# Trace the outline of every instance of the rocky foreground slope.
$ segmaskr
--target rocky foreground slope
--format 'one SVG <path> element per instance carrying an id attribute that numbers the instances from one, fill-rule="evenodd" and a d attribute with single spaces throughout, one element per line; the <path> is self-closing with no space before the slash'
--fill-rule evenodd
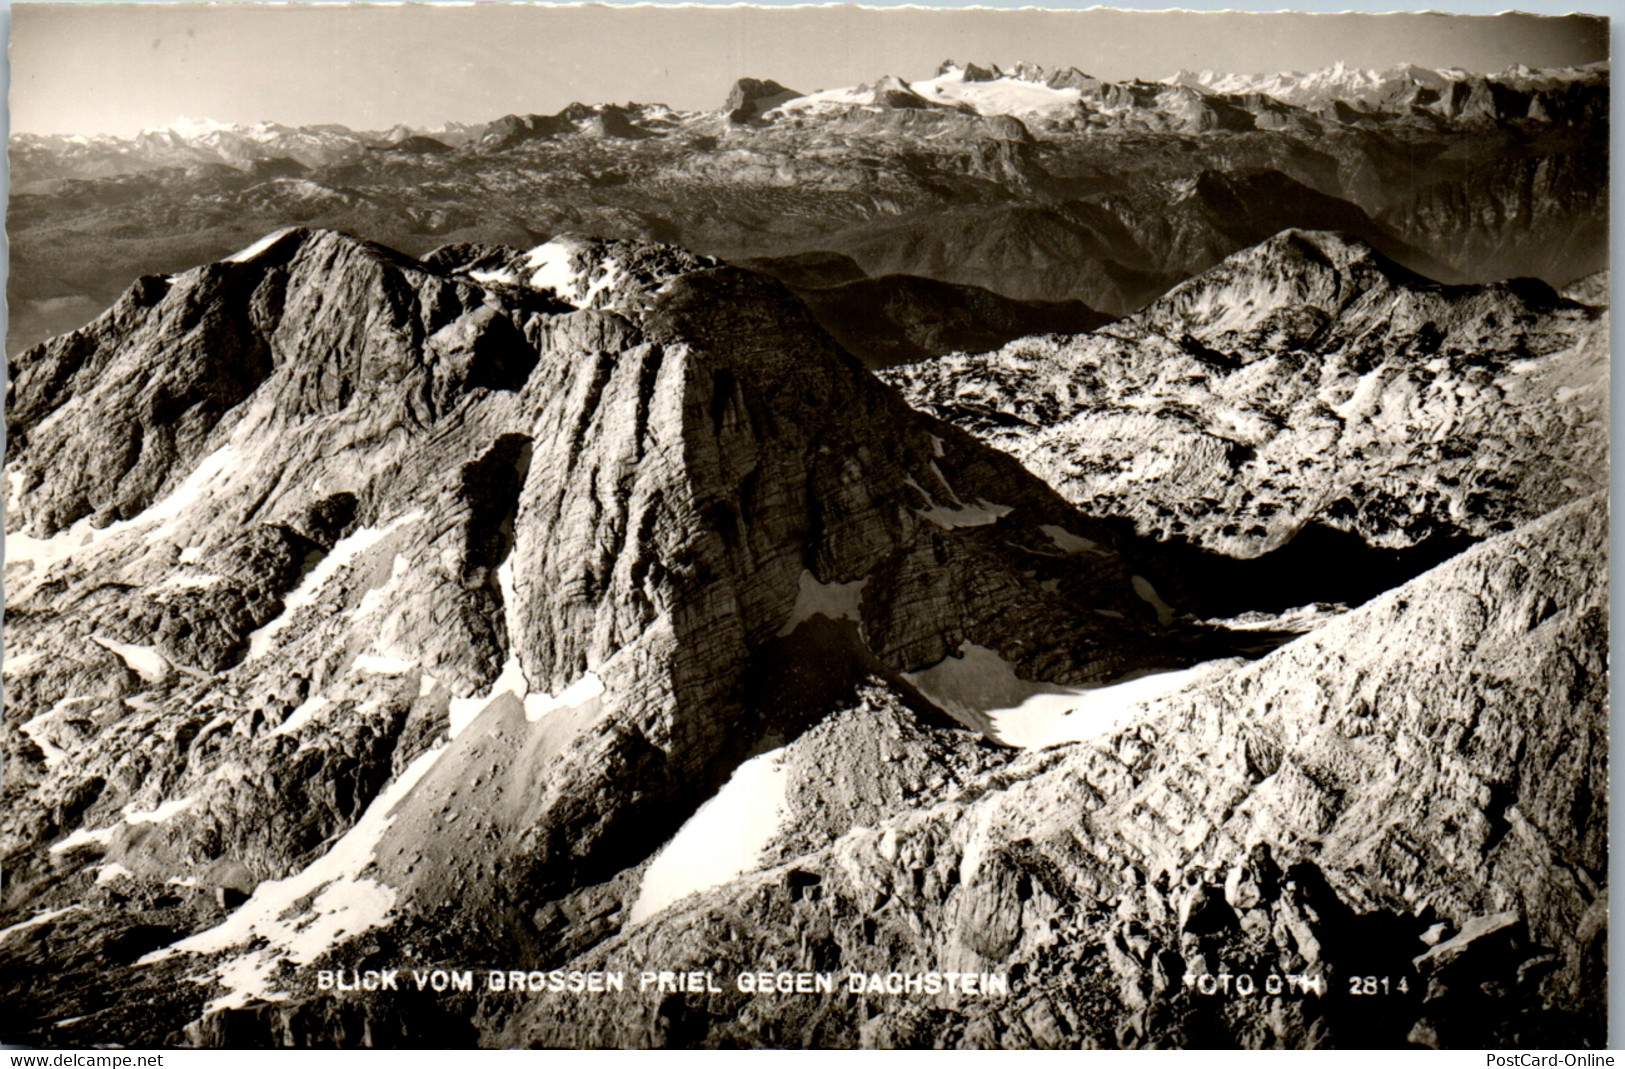
<path id="1" fill-rule="evenodd" d="M 504 1032 L 515 1043 L 651 1044 L 674 1040 L 732 1046 L 765 1035 L 790 1046 L 852 1039 L 879 1046 L 1558 1046 L 1602 1043 L 1607 904 L 1606 507 L 1600 495 L 1485 543 L 1257 663 L 1146 708 L 1138 723 L 1088 744 L 1026 756 L 934 805 L 853 831 L 822 850 L 791 858 L 608 942 L 570 967 L 605 968 L 654 959 L 725 974 L 809 962 L 839 973 L 1008 972 L 1010 996 L 857 994 L 818 999 L 740 994 L 620 997 L 528 1008 Z"/>
<path id="2" fill-rule="evenodd" d="M 92 324 L 13 359 L 8 394 L 4 817 L 0 817 L 0 991 L 6 1040 L 31 1043 L 687 1045 L 1366 1044 L 1339 986 L 1358 974 L 1404 980 L 1382 1038 L 1449 1045 L 1600 1041 L 1604 557 L 1605 513 L 1595 496 L 1499 537 L 1308 636 L 1289 641 L 1325 614 L 1322 579 L 1275 553 L 1244 560 L 1135 532 L 1135 518 L 1074 506 L 1005 454 L 909 406 L 834 342 L 780 283 L 671 246 L 564 236 L 530 249 L 457 243 L 418 260 L 332 231 L 276 231 L 224 261 L 138 282 Z M 739 1003 L 736 970 L 997 973 L 998 999 L 828 997 Z M 489 972 L 689 970 L 736 985 L 712 994 L 636 989 L 573 996 L 491 989 Z M 1289 972 L 1319 1000 L 1200 1002 L 1204 974 L 1240 966 Z M 404 989 L 340 993 L 322 977 L 392 969 Z M 481 987 L 417 990 L 405 977 L 479 974 Z"/>

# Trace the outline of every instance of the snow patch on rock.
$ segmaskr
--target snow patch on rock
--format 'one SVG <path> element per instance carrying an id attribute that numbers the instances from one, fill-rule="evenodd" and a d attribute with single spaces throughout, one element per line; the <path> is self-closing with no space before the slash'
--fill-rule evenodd
<path id="1" fill-rule="evenodd" d="M 97 867 L 95 883 L 99 886 L 112 883 L 122 878 L 133 879 L 133 874 L 128 868 L 116 862 L 110 862 Z"/>
<path id="2" fill-rule="evenodd" d="M 1166 626 L 1171 623 L 1175 615 L 1175 610 L 1163 600 L 1150 582 L 1140 575 L 1134 575 L 1131 579 L 1132 586 L 1137 596 L 1155 609 L 1160 625 Z"/>
<path id="3" fill-rule="evenodd" d="M 165 802 L 152 810 L 126 813 L 124 820 L 127 824 L 161 823 L 189 809 L 198 799 L 193 795 Z"/>
<path id="4" fill-rule="evenodd" d="M 91 635 L 91 640 L 119 656 L 129 669 L 137 673 L 143 681 L 152 684 L 161 684 L 170 677 L 172 670 L 170 663 L 154 647 L 119 642 L 100 635 Z"/>
<path id="5" fill-rule="evenodd" d="M 95 829 L 79 829 L 50 847 L 50 854 L 60 854 L 81 847 L 95 845 L 106 847 L 121 824 L 115 824 Z"/>
<path id="6" fill-rule="evenodd" d="M 298 610 L 315 604 L 322 588 L 337 575 L 340 570 L 353 562 L 363 553 L 400 528 L 423 518 L 423 512 L 415 512 L 399 517 L 382 527 L 363 527 L 342 538 L 321 561 L 284 600 L 282 613 L 249 635 L 248 660 L 256 659 L 269 651 L 275 638 L 291 621 Z"/>
<path id="7" fill-rule="evenodd" d="M 318 693 L 310 696 L 293 711 L 286 720 L 270 733 L 270 737 L 293 734 L 301 729 L 314 718 L 317 713 L 331 702 L 323 695 Z"/>
<path id="8" fill-rule="evenodd" d="M 1082 553 L 1102 554 L 1106 552 L 1099 544 L 1087 538 L 1073 534 L 1060 525 L 1044 524 L 1039 529 L 1063 552 L 1069 555 L 1074 555 Z"/>
<path id="9" fill-rule="evenodd" d="M 357 656 L 351 664 L 355 669 L 366 673 L 384 675 L 400 675 L 412 670 L 418 666 L 418 662 L 398 657 L 369 652 Z"/>
<path id="10" fill-rule="evenodd" d="M 600 697 L 606 689 L 602 678 L 590 670 L 555 695 L 531 690 L 516 654 L 506 660 L 498 677 L 483 695 L 450 699 L 448 707 L 449 736 L 455 738 L 501 695 L 509 694 L 522 702 L 528 722 L 535 722 L 555 711 L 578 708 Z M 508 635 L 513 636 L 521 633 L 517 610 L 519 599 L 513 574 L 512 556 L 498 566 L 497 577 L 502 596 Z M 432 689 L 432 680 L 424 685 Z"/>
<path id="11" fill-rule="evenodd" d="M 200 573 L 191 574 L 175 573 L 151 588 L 154 594 L 159 594 L 189 590 L 206 589 L 227 582 L 227 577 L 216 574 Z"/>
<path id="12" fill-rule="evenodd" d="M 242 263 L 250 261 L 267 251 L 295 228 L 287 227 L 273 232 L 261 238 L 245 248 L 226 258 L 221 262 Z"/>
<path id="13" fill-rule="evenodd" d="M 551 240 L 528 251 L 523 259 L 527 269 L 531 271 L 528 281 L 529 287 L 540 290 L 550 290 L 562 299 L 574 303 L 578 282 L 575 271 L 571 265 L 575 250 L 571 245 Z"/>
<path id="14" fill-rule="evenodd" d="M 1209 676 L 1214 669 L 1206 667 L 1145 675 L 1097 687 L 1072 686 L 1020 679 L 1013 665 L 993 650 L 964 642 L 956 654 L 923 671 L 903 674 L 922 694 L 955 719 L 1005 745 L 1034 748 L 1098 738 L 1126 724 L 1144 703 Z"/>
<path id="15" fill-rule="evenodd" d="M 861 593 L 868 581 L 867 577 L 847 583 L 821 583 L 806 569 L 800 575 L 797 599 L 789 619 L 779 632 L 780 636 L 787 636 L 803 623 L 820 614 L 830 620 L 849 620 L 861 624 Z"/>
<path id="16" fill-rule="evenodd" d="M 473 270 L 468 272 L 468 277 L 475 282 L 487 285 L 495 285 L 516 286 L 520 283 L 518 277 L 510 271 L 505 269 L 487 271 Z"/>
<path id="17" fill-rule="evenodd" d="M 240 454 L 228 444 L 208 455 L 169 496 L 155 503 L 131 519 L 114 522 L 100 528 L 92 526 L 92 517 L 85 517 L 49 538 L 37 538 L 20 531 L 8 532 L 5 537 L 5 565 L 8 570 L 14 565 L 28 565 L 30 577 L 42 578 L 60 563 L 93 548 L 103 545 L 126 532 L 161 527 L 168 521 L 181 515 L 205 496 L 216 491 L 220 482 L 239 466 Z M 7 479 L 14 479 L 18 474 L 14 469 Z"/>
<path id="18" fill-rule="evenodd" d="M 72 707 L 84 702 L 95 702 L 99 700 L 92 696 L 69 696 L 59 700 L 47 711 L 20 724 L 17 728 L 40 748 L 47 771 L 53 769 L 71 752 L 68 748 L 57 744 L 52 735 L 53 730 L 64 720 Z"/>
<path id="19" fill-rule="evenodd" d="M 12 925 L 0 930 L 0 941 L 15 933 L 47 923 L 57 918 L 81 908 L 77 906 L 69 906 L 40 913 L 24 921 Z"/>
<path id="20" fill-rule="evenodd" d="M 718 793 L 695 812 L 648 866 L 629 916 L 629 924 L 640 924 L 686 896 L 725 884 L 756 867 L 779 832 L 787 814 L 788 769 L 784 763 L 784 748 L 758 755 L 742 763 Z"/>
<path id="21" fill-rule="evenodd" d="M 589 671 L 557 695 L 534 692 L 525 695 L 523 703 L 527 720 L 531 722 L 539 721 L 543 716 L 559 710 L 577 708 L 601 696 L 606 690 L 604 682 L 597 674 Z"/>
<path id="22" fill-rule="evenodd" d="M 918 515 L 944 529 L 983 526 L 997 522 L 1001 517 L 1013 511 L 1012 507 L 991 503 L 979 498 L 974 505 L 961 502 L 955 507 L 942 506 L 911 477 L 905 477 L 903 482 L 921 495 L 928 504 L 928 508 L 912 510 Z"/>
<path id="23" fill-rule="evenodd" d="M 182 954 L 216 954 L 261 941 L 263 945 L 218 964 L 203 980 L 224 986 L 227 992 L 209 1003 L 210 1010 L 244 1006 L 252 999 L 274 1000 L 285 997 L 270 987 L 282 964 L 307 965 L 340 943 L 385 922 L 395 904 L 395 891 L 366 875 L 376 861 L 376 847 L 394 819 L 393 811 L 446 750 L 442 745 L 421 754 L 372 802 L 359 820 L 327 853 L 300 872 L 285 879 L 261 883 L 248 900 L 219 925 L 144 956 L 137 964 L 151 964 Z"/>

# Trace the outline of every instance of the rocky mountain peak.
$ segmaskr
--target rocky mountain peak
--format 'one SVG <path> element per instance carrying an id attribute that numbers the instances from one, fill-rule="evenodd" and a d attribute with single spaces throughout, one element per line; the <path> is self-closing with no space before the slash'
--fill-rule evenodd
<path id="1" fill-rule="evenodd" d="M 485 291 L 436 273 L 417 260 L 335 231 L 294 228 L 279 231 L 219 262 L 172 275 L 140 278 L 108 312 L 80 330 L 14 357 L 8 387 L 8 430 L 16 447 L 31 459 L 16 469 L 22 490 L 7 520 L 44 536 L 86 517 L 95 526 L 134 517 L 186 476 L 223 420 L 269 379 L 277 378 L 280 410 L 292 414 L 336 413 L 372 401 L 409 409 L 415 419 L 431 419 L 473 385 L 513 384 L 516 332 L 513 322 L 488 306 Z M 61 459 L 91 439 L 103 444 L 89 464 L 64 465 Z M 59 465 L 72 472 L 43 486 L 44 472 Z"/>
<path id="2" fill-rule="evenodd" d="M 770 79 L 742 78 L 735 82 L 725 103 L 724 107 L 731 121 L 742 123 L 759 118 L 764 112 L 801 94 Z"/>
<path id="3" fill-rule="evenodd" d="M 1038 744 L 1092 730 L 1090 719 L 1023 702 L 1231 653 L 1258 640 L 1192 624 L 1203 591 L 1152 547 L 1069 506 L 1011 459 L 906 406 L 829 338 L 780 283 L 661 246 L 563 237 L 530 252 L 454 245 L 420 262 L 332 231 L 278 231 L 228 260 L 136 286 L 110 315 L 19 360 L 15 410 L 31 414 L 7 467 L 13 509 L 37 534 L 8 539 L 8 694 L 15 700 L 98 704 L 107 730 L 87 732 L 46 715 L 31 766 L 39 802 L 8 813 L 5 846 L 38 894 L 64 885 L 49 848 L 68 834 L 53 798 L 73 793 L 84 827 L 126 828 L 122 814 L 186 799 L 157 836 L 111 831 L 100 857 L 127 870 L 230 881 L 251 898 L 238 918 L 156 952 L 149 965 L 197 972 L 192 953 L 226 956 L 206 973 L 227 988 L 222 1007 L 278 993 L 281 971 L 319 954 L 294 935 L 344 898 L 349 934 L 392 923 L 531 933 L 582 895 L 636 894 L 636 880 L 610 892 L 597 884 L 645 858 L 753 752 L 806 731 L 868 679 L 902 705 L 933 692 L 956 722 L 999 743 Z M 470 783 L 510 784 L 501 805 L 461 808 Z M 131 774 L 138 753 L 172 771 L 160 781 Z M 481 278 L 501 255 L 529 278 Z M 584 297 L 575 279 L 603 282 L 604 301 Z M 447 872 L 465 889 L 448 899 Z"/>
<path id="4" fill-rule="evenodd" d="M 1151 330 L 1175 329 L 1211 343 L 1222 335 L 1279 329 L 1282 317 L 1294 309 L 1314 309 L 1335 321 L 1335 328 L 1322 324 L 1316 330 L 1350 340 L 1364 336 L 1390 337 L 1420 329 L 1452 331 L 1463 344 L 1500 346 L 1492 340 L 1506 317 L 1530 323 L 1562 302 L 1549 286 L 1534 280 L 1513 280 L 1484 288 L 1447 288 L 1402 266 L 1357 237 L 1334 232 L 1291 229 L 1231 257 L 1199 277 L 1177 286 L 1134 319 Z"/>
<path id="5" fill-rule="evenodd" d="M 1473 286 L 1445 286 L 1401 267 L 1361 240 L 1336 233 L 1290 230 L 1228 258 L 1125 319 L 1056 346 L 1034 339 L 994 353 L 886 372 L 911 398 L 1009 448 L 1078 501 L 1160 518 L 1142 525 L 1247 558 L 1288 546 L 1311 523 L 1353 532 L 1369 544 L 1395 550 L 1497 533 L 1604 484 L 1607 313 L 1560 296 L 1544 283 L 1523 279 Z M 1132 460 L 1148 448 L 1167 459 L 1152 466 Z M 1493 489 L 1483 484 L 1486 465 L 1502 472 Z"/>

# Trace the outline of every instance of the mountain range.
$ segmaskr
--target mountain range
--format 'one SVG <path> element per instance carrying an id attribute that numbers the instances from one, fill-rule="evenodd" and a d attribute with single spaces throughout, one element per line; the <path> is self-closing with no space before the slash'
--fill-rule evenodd
<path id="1" fill-rule="evenodd" d="M 6 912 L 0 955 L 10 1041 L 162 1044 L 1045 1045 L 1599 1042 L 1605 768 L 1603 311 L 1534 286 L 1445 287 L 1411 274 L 1350 237 L 1292 231 L 1230 258 L 1124 323 L 1041 349 L 1035 375 L 1007 348 L 976 368 L 930 362 L 889 371 L 901 394 L 867 372 L 780 282 L 668 245 L 564 235 L 530 249 L 452 245 L 418 259 L 334 232 L 292 227 L 210 265 L 138 280 L 106 314 L 13 360 L 8 397 Z M 635 971 L 651 963 L 726 977 L 764 961 L 842 975 L 935 970 L 1004 976 L 1010 998 L 780 1000 L 627 992 L 561 1006 L 480 991 L 339 998 L 318 984 L 323 969 Z M 1338 989 L 1369 969 L 1407 984 L 1376 1020 L 1336 994 L 1226 1007 L 1202 999 L 1201 977 L 1246 966 Z M 905 399 L 1027 455 L 1064 455 L 1117 489 L 1063 497 L 1006 454 Z M 1436 404 L 1455 404 L 1456 438 L 1407 422 Z M 1435 500 L 1423 522 L 1399 522 L 1376 502 Z M 927 384 L 979 383 L 978 404 L 944 402 Z M 1216 448 L 1236 490 L 1210 500 Z"/>
<path id="2" fill-rule="evenodd" d="M 1200 85 L 1101 81 L 1074 70 L 945 64 L 936 77 L 805 94 L 767 80 L 742 79 L 719 111 L 679 112 L 657 105 L 572 105 L 553 115 L 511 115 L 483 125 L 355 134 L 341 128 L 185 123 L 132 138 L 13 136 L 9 353 L 86 322 L 138 275 L 172 273 L 228 254 L 276 227 L 297 224 L 360 232 L 416 256 L 453 241 L 529 247 L 563 231 L 670 242 L 731 262 L 795 263 L 799 257 L 844 257 L 871 280 L 895 276 L 987 291 L 1030 309 L 900 278 L 812 302 L 852 322 L 856 294 L 866 293 L 867 342 L 848 326 L 842 339 L 873 365 L 1002 343 L 1031 332 L 1062 303 L 1077 302 L 1064 325 L 1075 330 L 1086 312 L 1120 318 L 1230 254 L 1288 228 L 1348 231 L 1425 276 L 1463 284 L 1530 275 L 1558 288 L 1606 266 L 1607 66 L 1445 79 L 1477 102 L 1424 101 L 1422 72 L 1306 75 L 1333 103 L 1293 102 L 1257 86 L 1238 94 L 1221 78 Z M 900 290 L 916 311 L 964 324 L 950 329 L 899 321 L 884 306 Z"/>
<path id="3" fill-rule="evenodd" d="M 14 324 L 6 393 L 4 781 L 0 786 L 0 1042 L 45 1047 L 1598 1047 L 1607 1043 L 1609 318 L 1606 249 L 1606 68 L 1466 77 L 1417 71 L 1107 84 L 1073 71 L 946 65 L 932 78 L 810 93 L 745 79 L 717 112 L 582 105 L 439 134 L 405 129 L 329 159 L 247 158 L 33 182 L 11 202 Z M 261 144 L 200 123 L 151 144 Z"/>

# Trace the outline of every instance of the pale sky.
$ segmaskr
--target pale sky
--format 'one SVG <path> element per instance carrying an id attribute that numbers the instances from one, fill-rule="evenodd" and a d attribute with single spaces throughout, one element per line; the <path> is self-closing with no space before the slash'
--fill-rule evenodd
<path id="1" fill-rule="evenodd" d="M 1348 64 L 1379 67 L 1404 62 L 1491 72 L 1519 62 L 1534 66 L 1566 65 L 1607 58 L 1608 23 L 1589 17 L 1322 14 L 1179 13 L 1111 10 L 972 10 L 941 8 L 450 5 L 25 4 L 12 7 L 10 128 L 14 132 L 127 134 L 186 116 L 226 122 L 340 123 L 358 129 L 491 120 L 509 113 L 551 113 L 571 102 L 661 102 L 680 109 L 719 108 L 738 76 L 772 78 L 803 92 L 870 81 L 888 73 L 911 79 L 931 76 L 942 60 L 1076 66 L 1099 77 L 1159 79 L 1183 67 L 1253 73 Z"/>

